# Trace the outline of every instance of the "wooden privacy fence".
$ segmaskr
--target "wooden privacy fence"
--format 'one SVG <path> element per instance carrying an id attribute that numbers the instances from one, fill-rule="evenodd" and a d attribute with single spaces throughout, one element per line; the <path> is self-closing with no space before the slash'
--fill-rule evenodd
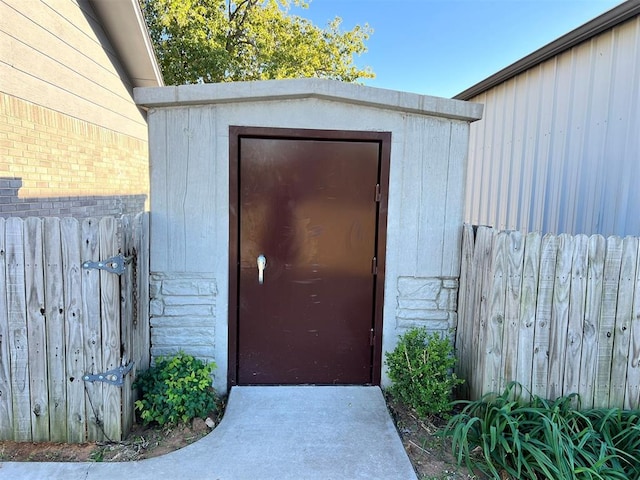
<path id="1" fill-rule="evenodd" d="M 459 360 L 458 374 L 467 381 L 461 393 L 465 398 L 476 399 L 489 392 L 501 392 L 509 381 L 518 381 L 532 394 L 551 399 L 572 393 L 580 394 L 582 407 L 609 407 L 640 408 L 640 258 L 638 238 L 587 236 L 524 234 L 513 231 L 496 231 L 487 227 L 479 227 L 475 233 L 472 227 L 464 225 L 456 346 Z"/>
<path id="2" fill-rule="evenodd" d="M 78 220 L 71 218 L 0 218 L 0 439 L 22 441 L 58 441 L 75 443 L 98 440 L 120 440 L 130 429 L 133 419 L 133 394 L 131 385 L 136 369 L 147 369 L 149 364 L 148 279 L 148 213 L 133 217 Z M 97 263 L 120 254 L 105 266 Z M 113 373 L 102 378 L 96 376 L 109 371 Z M 123 271 L 115 274 L 104 267 Z"/>

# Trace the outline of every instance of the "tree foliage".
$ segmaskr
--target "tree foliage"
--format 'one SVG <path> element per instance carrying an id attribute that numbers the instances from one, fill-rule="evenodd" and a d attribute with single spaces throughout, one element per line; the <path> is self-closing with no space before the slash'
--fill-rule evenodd
<path id="1" fill-rule="evenodd" d="M 335 17 L 324 29 L 301 17 L 290 14 L 290 6 L 309 7 L 303 0 L 140 0 L 166 84 L 178 84 L 308 77 L 321 77 L 351 82 L 375 76 L 370 68 L 358 68 L 354 63 L 354 56 L 366 52 L 365 43 L 372 31 L 367 24 L 345 31 L 341 30 L 341 18 Z"/>

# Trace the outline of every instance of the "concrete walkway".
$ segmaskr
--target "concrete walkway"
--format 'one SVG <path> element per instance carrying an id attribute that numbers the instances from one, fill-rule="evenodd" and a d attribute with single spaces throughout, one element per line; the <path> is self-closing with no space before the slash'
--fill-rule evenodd
<path id="1" fill-rule="evenodd" d="M 224 417 L 219 426 L 201 440 L 180 450 L 160 457 L 134 462 L 112 463 L 29 463 L 10 462 L 0 463 L 0 479 L 23 480 L 122 480 L 201 479 L 224 480 L 334 480 L 345 479 L 416 480 L 416 476 L 389 415 L 379 387 L 335 386 L 321 387 L 309 386 L 280 386 L 276 387 L 233 387 Z"/>

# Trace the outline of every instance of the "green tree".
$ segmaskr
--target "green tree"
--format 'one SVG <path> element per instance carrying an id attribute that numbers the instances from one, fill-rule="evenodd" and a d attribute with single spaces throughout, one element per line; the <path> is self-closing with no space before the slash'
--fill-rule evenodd
<path id="1" fill-rule="evenodd" d="M 178 84 L 308 77 L 321 77 L 353 82 L 363 78 L 373 78 L 374 74 L 369 67 L 361 69 L 354 64 L 354 56 L 366 52 L 365 43 L 372 31 L 368 25 L 356 25 L 351 31 L 341 31 L 341 18 L 335 17 L 323 30 L 304 18 L 290 14 L 290 5 L 307 8 L 308 4 L 302 0 L 140 0 L 166 84 Z"/>

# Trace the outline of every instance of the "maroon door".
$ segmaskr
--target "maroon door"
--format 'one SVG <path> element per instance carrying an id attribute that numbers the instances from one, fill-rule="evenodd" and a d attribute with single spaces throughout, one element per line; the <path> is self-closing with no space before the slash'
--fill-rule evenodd
<path id="1" fill-rule="evenodd" d="M 237 361 L 237 384 L 366 384 L 372 382 L 373 332 L 376 303 L 375 275 L 372 265 L 376 256 L 378 212 L 376 193 L 380 172 L 381 142 L 314 139 L 238 137 L 238 190 Z M 267 263 L 261 277 L 258 262 L 261 255 Z"/>

